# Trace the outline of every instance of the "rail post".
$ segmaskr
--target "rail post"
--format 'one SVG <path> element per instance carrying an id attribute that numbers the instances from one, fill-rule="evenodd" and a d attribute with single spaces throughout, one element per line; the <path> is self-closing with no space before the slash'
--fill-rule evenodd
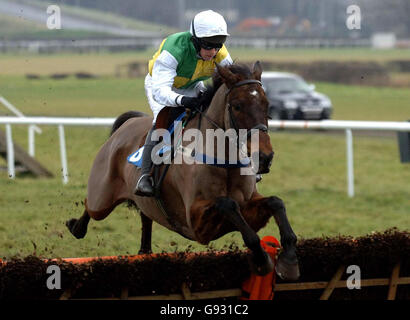
<path id="1" fill-rule="evenodd" d="M 67 184 L 68 182 L 68 171 L 67 158 L 66 151 L 65 136 L 64 129 L 63 125 L 59 124 L 58 127 L 59 132 L 60 150 L 61 162 L 62 166 L 63 184 Z"/>
<path id="2" fill-rule="evenodd" d="M 8 170 L 8 174 L 9 178 L 14 179 L 15 177 L 15 166 L 14 151 L 14 147 L 12 137 L 12 131 L 11 126 L 10 124 L 6 124 L 6 130 L 7 156 Z"/>
<path id="3" fill-rule="evenodd" d="M 32 157 L 36 156 L 35 155 L 35 127 L 34 125 L 30 125 L 28 128 L 28 154 Z"/>
<path id="4" fill-rule="evenodd" d="M 350 129 L 346 129 L 346 145 L 347 151 L 346 149 L 347 159 L 347 180 L 348 184 L 347 191 L 349 197 L 354 197 L 354 174 L 353 153 L 353 143 L 352 130 Z"/>

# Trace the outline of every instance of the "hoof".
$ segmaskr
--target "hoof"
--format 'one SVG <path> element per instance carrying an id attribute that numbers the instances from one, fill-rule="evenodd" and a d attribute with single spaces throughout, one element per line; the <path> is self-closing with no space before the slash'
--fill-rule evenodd
<path id="1" fill-rule="evenodd" d="M 282 254 L 279 256 L 277 264 L 275 268 L 277 274 L 281 279 L 289 281 L 293 281 L 297 280 L 300 276 L 300 273 L 298 263 L 296 258 L 294 262 L 287 260 Z"/>
<path id="2" fill-rule="evenodd" d="M 78 219 L 71 219 L 66 222 L 66 225 L 70 232 L 78 239 L 84 238 L 86 234 L 87 230 L 85 228 L 85 232 L 84 230 L 79 230 L 78 225 Z"/>
<path id="3" fill-rule="evenodd" d="M 259 276 L 263 276 L 273 271 L 274 267 L 274 265 L 271 258 L 270 257 L 265 251 L 264 253 L 265 257 L 265 261 L 263 264 L 259 265 L 254 262 L 253 259 L 248 262 L 250 262 L 250 266 L 252 273 L 256 274 Z"/>

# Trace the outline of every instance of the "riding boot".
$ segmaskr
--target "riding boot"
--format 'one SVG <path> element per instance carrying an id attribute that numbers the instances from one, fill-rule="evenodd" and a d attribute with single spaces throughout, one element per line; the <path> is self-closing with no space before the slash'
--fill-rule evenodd
<path id="1" fill-rule="evenodd" d="M 152 164 L 151 153 L 154 146 L 156 145 L 157 141 L 152 141 L 151 138 L 154 127 L 150 129 L 147 135 L 145 143 L 142 157 L 141 170 L 141 176 L 137 183 L 136 188 L 135 186 L 134 194 L 141 196 L 149 196 L 149 197 L 154 195 L 154 191 L 153 182 L 150 173 L 151 168 Z"/>

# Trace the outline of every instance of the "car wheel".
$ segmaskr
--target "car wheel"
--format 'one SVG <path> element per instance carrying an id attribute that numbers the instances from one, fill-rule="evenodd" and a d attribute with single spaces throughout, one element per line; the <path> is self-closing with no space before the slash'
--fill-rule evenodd
<path id="1" fill-rule="evenodd" d="M 305 117 L 304 113 L 300 110 L 298 109 L 293 118 L 293 120 L 306 120 Z"/>
<path id="2" fill-rule="evenodd" d="M 322 111 L 320 118 L 320 120 L 326 120 L 330 119 L 330 113 L 328 111 L 324 110 L 325 111 Z"/>

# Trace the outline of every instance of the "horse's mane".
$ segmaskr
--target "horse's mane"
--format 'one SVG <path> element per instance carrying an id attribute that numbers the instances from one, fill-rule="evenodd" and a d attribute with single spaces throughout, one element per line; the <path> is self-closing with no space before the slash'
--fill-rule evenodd
<path id="1" fill-rule="evenodd" d="M 212 76 L 212 83 L 207 86 L 205 91 L 201 98 L 201 104 L 204 109 L 208 108 L 215 94 L 219 88 L 223 83 L 222 79 L 217 69 L 216 69 Z M 246 79 L 251 78 L 252 72 L 248 66 L 244 64 L 238 63 L 234 63 L 226 67 L 233 73 L 236 74 L 240 74 L 245 76 Z"/>

